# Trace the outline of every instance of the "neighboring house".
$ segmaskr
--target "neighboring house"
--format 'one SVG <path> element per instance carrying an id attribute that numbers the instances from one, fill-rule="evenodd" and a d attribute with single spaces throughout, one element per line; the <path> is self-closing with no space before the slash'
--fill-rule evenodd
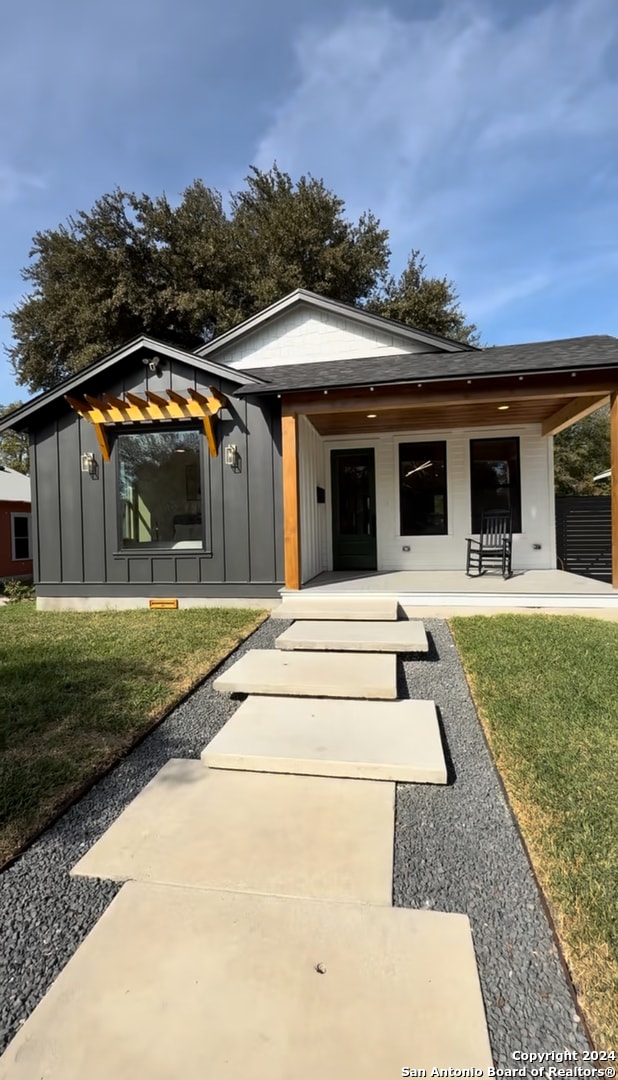
<path id="1" fill-rule="evenodd" d="M 193 353 L 142 336 L 2 419 L 0 427 L 29 432 L 35 527 L 35 577 L 39 601 L 47 607 L 62 603 L 143 603 L 145 598 L 276 597 L 282 585 L 295 590 L 324 570 L 463 570 L 467 535 L 478 531 L 481 509 L 510 508 L 514 520 L 513 563 L 515 570 L 556 568 L 552 435 L 605 403 L 618 389 L 618 339 L 605 335 L 477 350 L 299 290 Z M 618 409 L 612 408 L 613 439 L 618 439 Z"/>
<path id="2" fill-rule="evenodd" d="M 17 471 L 0 465 L 0 579 L 19 578 L 31 578 L 33 573 L 31 545 L 31 499 L 29 478 Z"/>

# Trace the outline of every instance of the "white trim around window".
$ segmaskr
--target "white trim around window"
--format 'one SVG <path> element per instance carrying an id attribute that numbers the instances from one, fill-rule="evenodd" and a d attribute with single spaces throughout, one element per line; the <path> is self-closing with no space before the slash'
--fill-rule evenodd
<path id="1" fill-rule="evenodd" d="M 12 561 L 17 562 L 26 561 L 32 559 L 31 524 L 31 513 L 12 512 L 11 515 L 11 553 Z M 23 554 L 24 549 L 27 553 Z M 25 520 L 25 529 L 23 524 Z"/>

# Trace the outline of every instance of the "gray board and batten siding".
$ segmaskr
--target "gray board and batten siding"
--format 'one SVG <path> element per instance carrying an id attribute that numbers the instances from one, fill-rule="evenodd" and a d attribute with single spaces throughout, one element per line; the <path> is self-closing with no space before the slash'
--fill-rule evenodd
<path id="1" fill-rule="evenodd" d="M 201 479 L 204 531 L 203 549 L 181 551 L 163 550 L 120 551 L 118 469 L 115 437 L 122 425 L 107 427 L 111 461 L 103 464 L 93 425 L 82 418 L 62 399 L 50 406 L 31 432 L 32 507 L 35 523 L 34 575 L 38 596 L 193 597 L 276 597 L 284 579 L 283 555 L 281 453 L 281 423 L 277 402 L 235 397 L 236 383 L 170 358 L 159 375 L 150 372 L 138 357 L 132 357 L 120 375 L 118 369 L 95 376 L 73 394 L 93 394 L 175 390 L 182 393 L 191 387 L 206 393 L 211 385 L 227 396 L 228 405 L 214 424 L 219 455 L 211 457 L 205 437 L 201 438 Z M 81 453 L 93 452 L 97 462 L 96 476 L 81 471 Z M 239 455 L 238 469 L 225 464 L 224 445 L 235 444 Z"/>

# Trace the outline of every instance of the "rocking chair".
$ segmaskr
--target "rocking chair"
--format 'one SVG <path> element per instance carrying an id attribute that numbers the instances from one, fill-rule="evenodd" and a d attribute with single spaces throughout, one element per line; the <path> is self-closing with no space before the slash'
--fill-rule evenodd
<path id="1" fill-rule="evenodd" d="M 481 516 L 481 525 L 479 539 L 467 537 L 466 575 L 471 576 L 480 576 L 490 567 L 500 567 L 504 580 L 512 576 L 511 558 L 512 548 L 512 517 L 509 511 L 485 511 Z"/>

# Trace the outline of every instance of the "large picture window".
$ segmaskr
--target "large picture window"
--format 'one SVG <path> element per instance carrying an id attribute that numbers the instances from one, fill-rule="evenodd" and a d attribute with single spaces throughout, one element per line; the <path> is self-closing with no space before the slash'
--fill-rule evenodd
<path id="1" fill-rule="evenodd" d="M 480 533 L 481 513 L 495 510 L 511 511 L 513 532 L 521 532 L 521 498 L 519 437 L 494 439 L 478 439 L 470 441 L 470 458 L 472 533 Z"/>
<path id="2" fill-rule="evenodd" d="M 399 444 L 400 531 L 402 536 L 442 535 L 448 532 L 447 506 L 446 441 L 405 443 Z"/>
<path id="3" fill-rule="evenodd" d="M 166 548 L 179 549 L 201 549 L 204 545 L 201 481 L 201 436 L 197 430 L 173 430 L 161 432 L 135 432 L 117 435 L 121 536 L 122 549 Z"/>

